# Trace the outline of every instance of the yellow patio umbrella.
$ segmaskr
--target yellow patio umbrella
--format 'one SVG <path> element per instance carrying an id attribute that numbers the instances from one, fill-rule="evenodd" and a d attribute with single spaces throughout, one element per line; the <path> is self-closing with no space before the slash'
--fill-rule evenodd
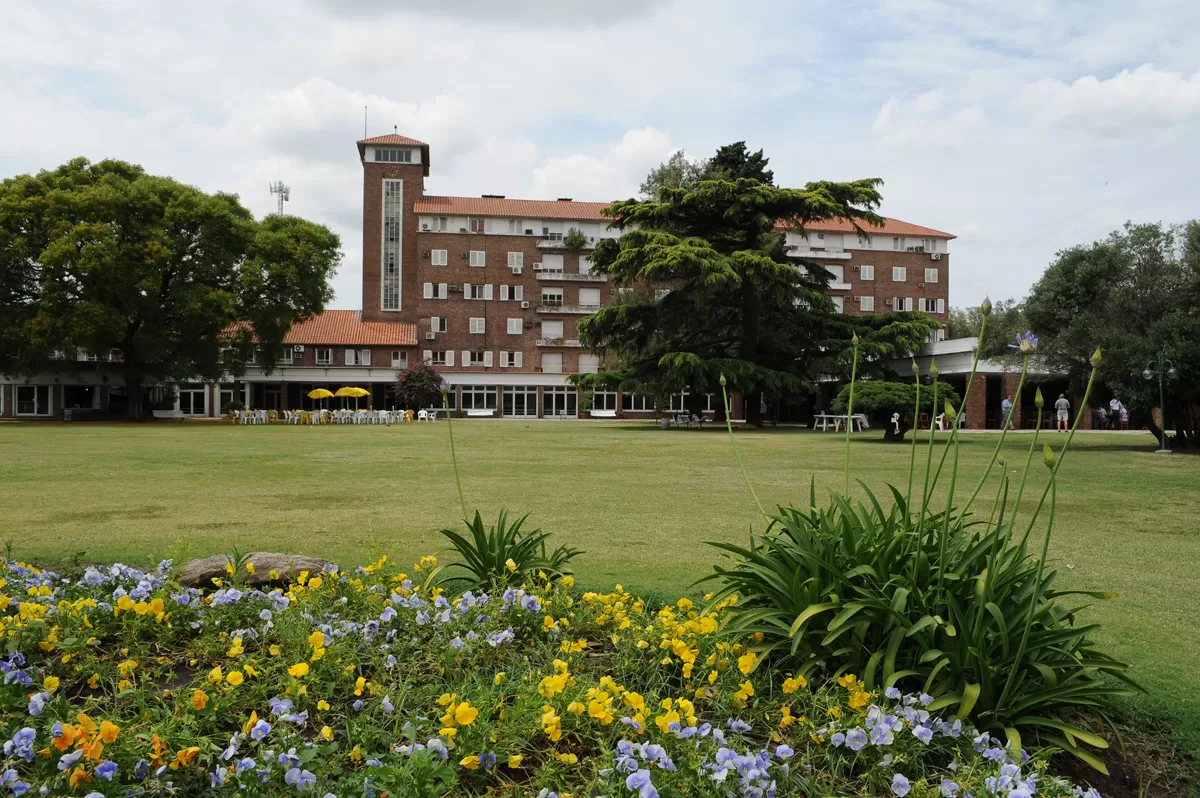
<path id="1" fill-rule="evenodd" d="M 346 386 L 339 389 L 334 395 L 340 397 L 354 397 L 356 400 L 356 410 L 357 408 L 357 399 L 361 397 L 369 396 L 371 392 L 360 387 Z"/>
<path id="2" fill-rule="evenodd" d="M 333 397 L 335 394 L 324 388 L 319 388 L 311 391 L 306 395 L 312 399 L 327 399 Z"/>

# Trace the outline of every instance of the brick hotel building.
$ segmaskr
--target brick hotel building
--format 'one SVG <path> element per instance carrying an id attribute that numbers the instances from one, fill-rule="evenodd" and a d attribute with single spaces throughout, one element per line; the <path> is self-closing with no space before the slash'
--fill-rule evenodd
<path id="1" fill-rule="evenodd" d="M 253 367 L 236 382 L 179 385 L 179 409 L 184 415 L 215 416 L 235 397 L 250 407 L 282 410 L 313 406 L 304 394 L 316 387 L 362 386 L 371 390 L 375 408 L 395 405 L 389 393 L 397 370 L 419 361 L 431 362 L 455 388 L 453 403 L 471 415 L 574 418 L 582 415 L 577 390 L 568 384 L 567 375 L 598 371 L 599 357 L 579 346 L 578 320 L 613 301 L 608 277 L 592 272 L 589 254 L 599 239 L 616 236 L 600 213 L 608 202 L 510 199 L 502 195 L 455 197 L 426 195 L 424 182 L 431 169 L 430 145 L 392 133 L 356 143 L 363 171 L 362 311 L 330 310 L 291 329 L 282 365 L 269 374 Z M 828 291 L 840 312 L 852 314 L 921 309 L 944 324 L 937 338 L 944 338 L 947 311 L 951 234 L 890 218 L 862 240 L 845 221 L 809 225 L 806 238 L 795 231 L 786 233 L 790 256 L 820 265 L 834 276 Z M 123 389 L 119 376 L 107 376 L 103 360 L 81 353 L 80 371 L 69 376 L 5 377 L 0 386 L 0 416 L 61 416 L 64 409 L 120 410 Z M 652 398 L 597 392 L 591 416 L 652 413 Z M 580 231 L 588 242 L 582 250 L 567 249 L 563 239 L 572 228 Z"/>

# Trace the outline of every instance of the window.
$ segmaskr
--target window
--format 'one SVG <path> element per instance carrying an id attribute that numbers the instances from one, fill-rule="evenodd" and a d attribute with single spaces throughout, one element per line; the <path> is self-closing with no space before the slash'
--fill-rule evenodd
<path id="1" fill-rule="evenodd" d="M 937 283 L 939 278 L 938 269 L 936 268 L 925 268 L 924 272 L 925 276 L 924 279 L 926 283 Z"/>
<path id="2" fill-rule="evenodd" d="M 293 348 L 289 345 L 285 345 L 280 353 L 277 363 L 279 365 L 293 365 Z"/>
<path id="3" fill-rule="evenodd" d="M 500 366 L 508 368 L 518 368 L 522 367 L 523 353 L 518 351 L 500 351 Z"/>
<path id="4" fill-rule="evenodd" d="M 507 318 L 507 333 L 510 335 L 520 335 L 523 331 L 523 320 L 520 318 Z"/>
<path id="5" fill-rule="evenodd" d="M 580 256 L 579 259 L 579 273 L 583 275 L 590 275 L 592 270 L 593 265 L 590 257 Z"/>
<path id="6" fill-rule="evenodd" d="M 927 343 L 934 343 L 944 341 L 946 333 L 944 328 L 940 328 L 932 332 L 925 339 Z"/>
<path id="7" fill-rule="evenodd" d="M 453 366 L 453 352 L 441 350 L 426 350 L 424 353 L 424 359 L 427 364 L 437 366 Z"/>
<path id="8" fill-rule="evenodd" d="M 563 367 L 563 357 L 561 353 L 543 353 L 541 356 L 541 368 L 544 373 L 562 373 Z"/>
<path id="9" fill-rule="evenodd" d="M 653 396 L 632 394 L 623 394 L 623 408 L 627 411 L 653 411 L 655 408 L 655 402 Z"/>
<path id="10" fill-rule="evenodd" d="M 469 252 L 469 258 L 470 266 L 475 267 L 484 267 L 486 262 L 486 255 L 485 251 L 473 251 L 475 250 Z"/>
<path id="11" fill-rule="evenodd" d="M 892 278 L 893 282 L 906 282 L 906 267 L 892 267 Z"/>
<path id="12" fill-rule="evenodd" d="M 401 311 L 401 283 L 403 196 L 403 180 L 384 180 L 382 216 L 383 234 L 382 250 L 381 309 L 385 311 Z"/>
<path id="13" fill-rule="evenodd" d="M 448 326 L 446 317 L 431 317 L 430 322 L 431 332 L 442 333 L 447 332 Z"/>
<path id="14" fill-rule="evenodd" d="M 434 229 L 443 232 L 448 229 L 448 217 L 442 216 L 435 219 L 434 224 Z"/>
<path id="15" fill-rule="evenodd" d="M 874 265 L 860 265 L 860 279 L 866 281 L 873 281 L 875 278 L 875 274 Z"/>
<path id="16" fill-rule="evenodd" d="M 859 310 L 863 312 L 874 312 L 874 296 L 858 296 L 859 306 Z"/>
<path id="17" fill-rule="evenodd" d="M 927 313 L 944 313 L 944 304 L 945 300 L 940 298 L 936 299 L 932 298 L 921 298 L 919 301 L 919 309 Z"/>
<path id="18" fill-rule="evenodd" d="M 509 268 L 521 268 L 524 264 L 524 252 L 507 252 L 507 264 Z"/>
<path id="19" fill-rule="evenodd" d="M 865 235 L 860 239 L 865 249 L 871 249 L 873 246 L 872 237 L 868 235 Z"/>
<path id="20" fill-rule="evenodd" d="M 913 311 L 913 301 L 911 297 L 906 298 L 904 297 L 895 297 L 893 301 L 893 309 L 897 311 Z"/>
<path id="21" fill-rule="evenodd" d="M 559 274 L 563 273 L 564 257 L 560 254 L 544 254 L 541 261 L 542 265 L 540 270 L 544 273 Z"/>
<path id="22" fill-rule="evenodd" d="M 512 293 L 511 298 L 515 301 L 523 301 L 523 286 L 518 285 L 512 287 Z"/>
<path id="23" fill-rule="evenodd" d="M 840 313 L 844 312 L 844 296 L 831 296 L 830 298 L 833 303 L 835 308 L 835 312 Z"/>
<path id="24" fill-rule="evenodd" d="M 552 341 L 564 338 L 564 326 L 562 320 L 548 320 L 542 322 L 541 329 L 541 338 Z"/>
<path id="25" fill-rule="evenodd" d="M 423 297 L 427 299 L 447 299 L 448 295 L 448 283 L 424 283 Z"/>
<path id="26" fill-rule="evenodd" d="M 593 410 L 614 411 L 617 409 L 617 393 L 613 391 L 595 391 L 593 394 Z"/>
<path id="27" fill-rule="evenodd" d="M 497 410 L 497 388 L 493 386 L 477 386 L 463 385 L 461 389 L 461 397 L 460 406 L 462 410 Z"/>
<path id="28" fill-rule="evenodd" d="M 332 364 L 332 347 L 317 347 L 315 350 L 316 365 L 321 366 L 327 366 Z"/>
<path id="29" fill-rule="evenodd" d="M 408 365 L 408 359 L 406 351 L 394 350 L 391 353 L 391 362 L 392 368 L 401 369 L 407 369 Z"/>
<path id="30" fill-rule="evenodd" d="M 507 222 L 507 229 L 509 234 L 521 234 L 522 230 L 520 220 L 514 219 L 509 219 Z M 514 254 L 520 254 L 519 252 Z"/>
<path id="31" fill-rule="evenodd" d="M 900 237 L 893 237 L 893 250 L 903 250 L 903 239 Z"/>
<path id="32" fill-rule="evenodd" d="M 504 389 L 502 404 L 502 414 L 507 417 L 538 417 L 538 390 L 536 386 L 512 386 Z"/>
<path id="33" fill-rule="evenodd" d="M 469 221 L 469 228 L 472 233 L 483 233 L 485 230 L 484 220 L 480 218 L 471 218 Z"/>
<path id="34" fill-rule="evenodd" d="M 389 162 L 412 163 L 412 151 L 407 149 L 383 149 L 375 148 L 375 162 Z"/>
<path id="35" fill-rule="evenodd" d="M 463 291 L 465 299 L 478 300 L 491 300 L 493 297 L 492 284 L 464 284 Z"/>
<path id="36" fill-rule="evenodd" d="M 543 388 L 544 415 L 548 417 L 577 417 L 577 403 L 578 395 L 575 388 L 558 386 Z"/>
<path id="37" fill-rule="evenodd" d="M 579 288 L 579 300 L 578 304 L 582 307 L 591 308 L 600 308 L 600 289 L 596 288 Z"/>
<path id="38" fill-rule="evenodd" d="M 462 355 L 462 364 L 465 368 L 467 366 L 482 367 L 492 367 L 492 351 L 477 351 L 463 350 Z"/>
<path id="39" fill-rule="evenodd" d="M 347 348 L 345 352 L 345 365 L 350 366 L 371 366 L 371 351 L 368 349 L 351 349 Z"/>
<path id="40" fill-rule="evenodd" d="M 184 415 L 193 416 L 203 416 L 207 414 L 207 389 L 201 384 L 184 384 L 179 386 L 178 395 L 179 409 Z"/>
<path id="41" fill-rule="evenodd" d="M 563 306 L 563 289 L 560 287 L 543 287 L 541 291 L 541 305 L 546 306 Z"/>
<path id="42" fill-rule="evenodd" d="M 469 320 L 469 332 L 472 334 L 483 334 L 485 331 L 485 318 L 481 317 L 471 317 Z"/>
<path id="43" fill-rule="evenodd" d="M 595 354 L 585 353 L 579 354 L 579 364 L 578 369 L 579 373 L 599 373 L 599 356 Z"/>
<path id="44" fill-rule="evenodd" d="M 431 265 L 436 266 L 444 266 L 448 265 L 448 250 L 442 249 L 436 249 L 431 251 Z"/>
<path id="45" fill-rule="evenodd" d="M 16 415 L 50 415 L 50 385 L 17 385 L 16 390 Z"/>

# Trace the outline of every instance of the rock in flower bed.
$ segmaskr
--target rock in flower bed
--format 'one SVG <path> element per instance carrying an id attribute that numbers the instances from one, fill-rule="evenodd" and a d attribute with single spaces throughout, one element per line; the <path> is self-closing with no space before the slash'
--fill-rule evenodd
<path id="1" fill-rule="evenodd" d="M 406 574 L 383 560 L 351 571 L 329 565 L 268 593 L 242 586 L 243 574 L 230 575 L 207 594 L 178 584 L 167 561 L 150 573 L 123 565 L 88 570 L 78 582 L 0 559 L 2 769 L 0 793 L 92 796 L 208 795 L 427 796 L 498 794 L 504 796 L 906 796 L 1096 796 L 1046 774 L 1043 754 L 1021 752 L 1015 762 L 1001 742 L 926 710 L 928 696 L 869 692 L 852 675 L 815 687 L 796 674 L 771 672 L 752 650 L 755 641 L 726 639 L 720 627 L 732 599 L 707 610 L 685 598 L 656 610 L 618 586 L 611 594 L 575 593 L 569 576 L 486 593 L 447 595 L 432 583 L 433 558 L 425 558 Z"/>

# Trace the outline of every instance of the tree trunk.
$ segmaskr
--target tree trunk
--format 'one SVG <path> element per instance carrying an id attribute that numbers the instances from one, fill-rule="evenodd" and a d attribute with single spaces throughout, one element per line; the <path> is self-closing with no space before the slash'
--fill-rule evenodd
<path id="1" fill-rule="evenodd" d="M 142 421 L 144 418 L 142 374 L 128 371 L 125 374 L 125 382 L 128 395 L 127 420 L 132 421 Z"/>
<path id="2" fill-rule="evenodd" d="M 751 363 L 756 363 L 757 353 L 757 340 L 759 329 L 759 302 L 754 286 L 744 273 L 742 279 L 743 325 L 743 336 L 741 358 Z M 761 391 L 749 390 L 747 386 L 741 386 L 747 424 L 762 427 Z"/>

